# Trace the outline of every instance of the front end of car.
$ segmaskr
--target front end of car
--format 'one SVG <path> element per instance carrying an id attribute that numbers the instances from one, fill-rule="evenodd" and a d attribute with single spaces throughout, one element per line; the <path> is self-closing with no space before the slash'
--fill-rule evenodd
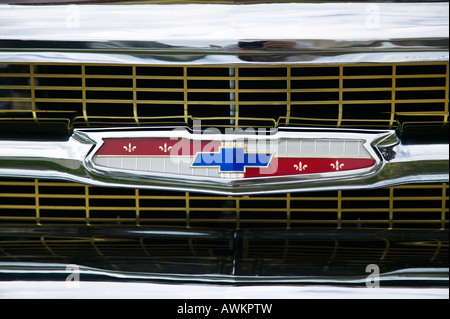
<path id="1" fill-rule="evenodd" d="M 390 287 L 440 289 L 448 287 L 448 115 L 449 93 L 448 2 L 304 2 L 219 1 L 213 4 L 190 1 L 99 1 L 69 1 L 60 4 L 43 0 L 0 4 L 0 229 L 0 279 L 4 282 L 19 280 L 65 280 L 76 267 L 82 281 L 190 283 L 212 286 L 253 286 L 272 285 L 354 287 Z"/>

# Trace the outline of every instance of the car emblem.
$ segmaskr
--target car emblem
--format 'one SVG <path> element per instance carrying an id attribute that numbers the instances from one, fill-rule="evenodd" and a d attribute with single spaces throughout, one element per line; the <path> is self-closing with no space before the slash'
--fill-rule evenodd
<path id="1" fill-rule="evenodd" d="M 261 134 L 249 134 L 242 132 L 225 134 L 219 133 L 200 133 L 178 128 L 174 130 L 132 129 L 121 129 L 105 131 L 92 129 L 77 130 L 75 134 L 77 138 L 91 141 L 95 145 L 86 157 L 85 165 L 93 180 L 118 185 L 147 188 L 163 188 L 231 194 L 246 194 L 264 191 L 308 190 L 329 185 L 345 184 L 349 179 L 353 182 L 373 176 L 384 163 L 377 146 L 382 140 L 397 140 L 393 131 L 370 131 L 295 129 L 275 130 Z"/>

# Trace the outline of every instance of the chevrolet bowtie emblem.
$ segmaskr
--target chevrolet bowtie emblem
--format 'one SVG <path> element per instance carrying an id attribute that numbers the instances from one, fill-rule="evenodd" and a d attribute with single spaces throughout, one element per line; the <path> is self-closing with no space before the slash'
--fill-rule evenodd
<path id="1" fill-rule="evenodd" d="M 211 153 L 201 152 L 197 153 L 192 164 L 193 167 L 218 167 L 220 172 L 227 172 L 244 173 L 247 167 L 255 167 L 259 168 L 268 167 L 273 154 L 267 153 L 246 153 L 244 148 L 232 148 L 222 147 L 219 152 L 209 152 Z"/>

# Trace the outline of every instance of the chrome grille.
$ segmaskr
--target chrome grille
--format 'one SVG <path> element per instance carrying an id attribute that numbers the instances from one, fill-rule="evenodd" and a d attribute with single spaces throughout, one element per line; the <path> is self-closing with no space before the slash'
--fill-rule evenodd
<path id="1" fill-rule="evenodd" d="M 194 193 L 94 187 L 74 183 L 37 180 L 0 180 L 0 225 L 9 226 L 28 225 L 51 226 L 78 226 L 119 227 L 123 226 L 156 227 L 173 227 L 207 229 L 231 229 L 236 230 L 259 229 L 295 230 L 310 229 L 326 229 L 330 230 L 343 229 L 404 229 L 441 230 L 448 229 L 448 184 L 406 185 L 374 190 L 337 191 L 240 197 L 198 194 Z"/>
<path id="2" fill-rule="evenodd" d="M 0 64 L 0 123 L 5 126 L 21 123 L 44 125 L 55 123 L 69 127 L 142 126 L 149 125 L 192 125 L 193 120 L 202 120 L 203 125 L 218 127 L 263 127 L 296 126 L 397 128 L 405 124 L 421 124 L 446 125 L 448 121 L 449 63 L 319 65 L 296 66 L 292 65 L 210 65 L 204 66 L 168 65 L 34 64 Z"/>

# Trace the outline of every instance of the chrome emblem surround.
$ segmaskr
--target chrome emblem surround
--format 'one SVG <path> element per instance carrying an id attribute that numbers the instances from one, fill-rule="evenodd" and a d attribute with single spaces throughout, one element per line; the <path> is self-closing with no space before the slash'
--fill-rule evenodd
<path id="1" fill-rule="evenodd" d="M 91 129 L 75 130 L 74 138 L 95 144 L 85 159 L 84 165 L 91 178 L 105 184 L 142 188 L 161 188 L 175 190 L 208 192 L 222 194 L 251 194 L 272 192 L 305 191 L 319 189 L 335 189 L 349 185 L 364 186 L 366 180 L 375 176 L 385 164 L 379 149 L 380 145 L 394 145 L 399 143 L 394 131 L 318 129 L 278 129 L 265 134 L 247 134 L 240 132 L 231 134 L 207 133 L 195 133 L 186 128 L 166 129 L 123 129 L 103 130 Z M 287 153 L 283 155 L 281 149 L 285 147 L 288 153 L 290 144 L 297 141 L 328 143 L 331 150 L 334 142 L 341 144 L 359 143 L 366 159 L 372 161 L 365 168 L 347 169 L 345 156 L 341 158 L 331 157 L 327 158 L 317 157 L 291 156 Z M 270 161 L 265 165 L 237 170 L 221 171 L 214 162 L 199 168 L 197 173 L 187 169 L 196 170 L 195 159 L 202 154 L 217 154 L 220 149 L 241 150 L 240 154 L 251 153 L 255 145 L 269 145 L 269 149 L 254 154 L 270 154 Z M 178 153 L 183 145 L 176 145 L 181 141 L 198 144 L 197 150 L 191 150 L 189 154 Z M 158 169 L 142 168 L 146 161 L 162 163 Z M 316 167 L 314 172 L 314 162 L 321 162 L 322 171 Z M 104 152 L 107 147 L 114 146 L 117 151 Z M 170 161 L 179 161 L 177 165 L 165 165 Z M 278 162 L 278 167 L 270 172 L 269 168 Z M 204 151 L 204 143 L 209 144 L 209 149 Z M 231 161 L 237 161 L 235 156 Z"/>

